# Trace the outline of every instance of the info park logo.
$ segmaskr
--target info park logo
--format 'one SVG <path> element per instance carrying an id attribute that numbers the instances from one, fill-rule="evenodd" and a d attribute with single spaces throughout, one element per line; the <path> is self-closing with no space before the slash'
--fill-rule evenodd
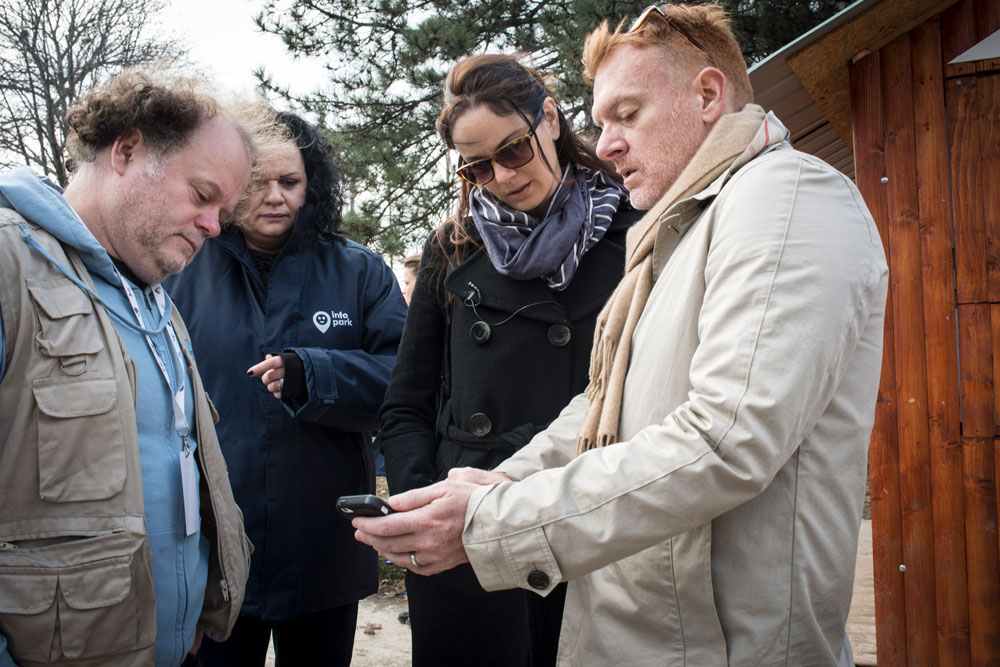
<path id="1" fill-rule="evenodd" d="M 351 318 L 346 312 L 338 311 L 317 311 L 312 318 L 313 323 L 320 332 L 324 333 L 332 327 L 349 326 L 353 325 Z"/>

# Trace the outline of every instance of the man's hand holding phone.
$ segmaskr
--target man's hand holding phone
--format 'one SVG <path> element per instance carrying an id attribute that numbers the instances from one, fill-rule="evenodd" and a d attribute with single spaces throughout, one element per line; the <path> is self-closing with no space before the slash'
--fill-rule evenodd
<path id="1" fill-rule="evenodd" d="M 473 492 L 481 485 L 510 481 L 508 477 L 498 473 L 469 469 L 458 469 L 450 472 L 448 480 L 391 497 L 388 504 L 393 512 L 383 516 L 356 516 L 351 523 L 356 529 L 355 538 L 371 546 L 389 560 L 416 573 L 426 575 L 434 574 L 450 569 L 468 561 L 462 538 L 468 501 Z"/>

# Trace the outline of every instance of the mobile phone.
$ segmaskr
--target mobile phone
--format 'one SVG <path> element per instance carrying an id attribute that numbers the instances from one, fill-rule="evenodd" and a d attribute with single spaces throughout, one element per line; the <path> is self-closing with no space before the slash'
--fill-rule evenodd
<path id="1" fill-rule="evenodd" d="M 346 518 L 350 519 L 357 516 L 368 517 L 376 517 L 388 515 L 393 512 L 389 505 L 381 498 L 372 494 L 341 496 L 336 503 L 336 509 Z"/>

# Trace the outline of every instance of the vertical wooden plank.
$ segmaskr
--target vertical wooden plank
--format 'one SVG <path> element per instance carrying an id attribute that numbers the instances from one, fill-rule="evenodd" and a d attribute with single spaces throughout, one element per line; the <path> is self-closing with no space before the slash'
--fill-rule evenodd
<path id="1" fill-rule="evenodd" d="M 989 323 L 989 304 L 960 304 L 958 310 L 962 418 L 962 436 L 968 438 L 994 437 L 994 396 L 991 342 Z"/>
<path id="2" fill-rule="evenodd" d="M 974 21 L 975 11 L 972 0 L 960 0 L 941 13 L 942 28 L 942 45 L 944 69 L 945 76 L 949 78 L 973 74 L 976 70 L 976 63 L 963 63 L 951 65 L 946 64 L 974 45 L 976 41 Z"/>
<path id="3" fill-rule="evenodd" d="M 974 9 L 975 39 L 977 43 L 985 39 L 1000 28 L 1000 0 L 974 0 Z M 982 59 L 976 62 L 976 72 L 996 71 L 1000 67 L 1000 58 Z"/>
<path id="4" fill-rule="evenodd" d="M 876 617 L 876 642 L 878 664 L 884 667 L 900 667 L 907 664 L 905 603 L 903 577 L 898 566 L 903 562 L 902 549 L 897 422 L 894 331 L 891 308 L 886 309 L 881 378 L 869 454 L 873 544 L 874 590 Z M 884 142 L 879 55 L 876 51 L 850 66 L 851 103 L 856 181 L 878 227 L 887 257 L 890 253 L 886 185 L 880 181 L 885 172 Z"/>
<path id="5" fill-rule="evenodd" d="M 994 481 L 1000 480 L 1000 440 L 994 440 Z M 1000 519 L 1000 493 L 997 493 L 996 505 L 997 504 L 996 510 L 999 521 Z M 1000 552 L 1000 530 L 998 530 L 998 552 Z M 994 334 L 994 339 L 996 339 L 996 334 Z M 1000 577 L 1000 573 L 996 576 Z"/>
<path id="6" fill-rule="evenodd" d="M 990 303 L 1000 303 L 1000 74 L 979 74 L 976 78 L 978 98 L 978 131 L 980 159 L 978 172 L 979 178 L 979 191 L 982 202 L 983 229 L 986 237 L 988 289 Z M 1000 426 L 1000 418 L 995 422 Z M 995 0 L 999 6 L 1000 0 Z"/>
<path id="7" fill-rule="evenodd" d="M 993 439 L 965 439 L 963 450 L 966 472 L 966 523 L 971 539 L 968 546 L 968 577 L 973 584 L 970 588 L 970 640 L 974 665 L 986 667 L 1000 664 L 1000 575 L 1000 557 L 998 549 L 996 476 Z"/>
<path id="8" fill-rule="evenodd" d="M 908 36 L 904 35 L 881 49 L 882 95 L 886 133 L 885 154 L 888 182 L 889 256 L 892 316 L 896 334 L 895 354 L 902 518 L 907 645 L 909 664 L 935 664 L 937 660 L 936 596 L 927 401 L 927 382 L 924 341 L 921 236 L 919 226 L 911 61 Z"/>
<path id="9" fill-rule="evenodd" d="M 992 351 L 993 360 L 1000 360 L 1000 304 L 990 304 Z M 1000 480 L 1000 440 L 994 440 L 994 481 Z M 1000 386 L 1000 363 L 994 363 L 993 367 L 994 387 Z M 997 498 L 995 511 L 1000 517 L 1000 494 L 997 494 Z M 995 576 L 1000 579 L 1000 571 Z M 999 540 L 997 546 L 1000 551 L 1000 540 Z M 995 392 L 995 395 L 1000 394 L 1000 392 Z"/>
<path id="10" fill-rule="evenodd" d="M 980 303 L 988 300 L 986 236 L 983 226 L 982 207 L 982 195 L 980 184 L 980 140 L 978 134 L 978 94 L 975 76 L 947 80 L 946 85 L 946 99 L 949 145 L 949 161 L 955 245 L 957 303 Z"/>
<path id="11" fill-rule="evenodd" d="M 996 360 L 1000 360 L 1000 304 L 990 304 L 991 341 L 992 347 L 992 359 Z M 994 391 L 994 421 L 1000 424 L 1000 392 L 996 391 L 996 387 L 1000 387 L 1000 363 L 994 363 L 992 368 Z"/>
<path id="12" fill-rule="evenodd" d="M 922 24 L 910 32 L 917 173 L 923 279 L 925 339 L 927 366 L 927 402 L 931 472 L 938 654 L 938 665 L 966 665 L 970 663 L 968 594 L 967 590 L 962 452 L 960 436 L 958 369 L 954 295 L 955 291 L 950 212 L 948 203 L 947 140 L 939 21 L 933 20 Z"/>
<path id="13" fill-rule="evenodd" d="M 1000 665 L 1000 576 L 1000 563 L 998 559 L 995 475 L 993 456 L 993 438 L 963 438 L 964 482 L 966 512 L 968 577 L 971 584 L 969 589 L 970 643 L 974 665 Z M 974 420 L 983 403 L 988 403 L 992 422 L 993 375 L 991 306 L 987 304 L 959 305 L 959 341 L 963 414 L 963 430 L 970 411 Z"/>

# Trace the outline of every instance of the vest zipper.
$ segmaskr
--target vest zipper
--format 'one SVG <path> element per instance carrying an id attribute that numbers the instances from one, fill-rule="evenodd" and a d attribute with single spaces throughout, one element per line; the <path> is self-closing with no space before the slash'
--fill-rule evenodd
<path id="1" fill-rule="evenodd" d="M 0 551 L 8 551 L 8 550 L 12 551 L 18 548 L 16 544 L 9 543 L 5 542 L 0 542 Z"/>
<path id="2" fill-rule="evenodd" d="M 224 579 L 220 579 L 220 587 L 222 591 L 224 601 L 229 601 L 229 589 L 227 581 Z"/>

